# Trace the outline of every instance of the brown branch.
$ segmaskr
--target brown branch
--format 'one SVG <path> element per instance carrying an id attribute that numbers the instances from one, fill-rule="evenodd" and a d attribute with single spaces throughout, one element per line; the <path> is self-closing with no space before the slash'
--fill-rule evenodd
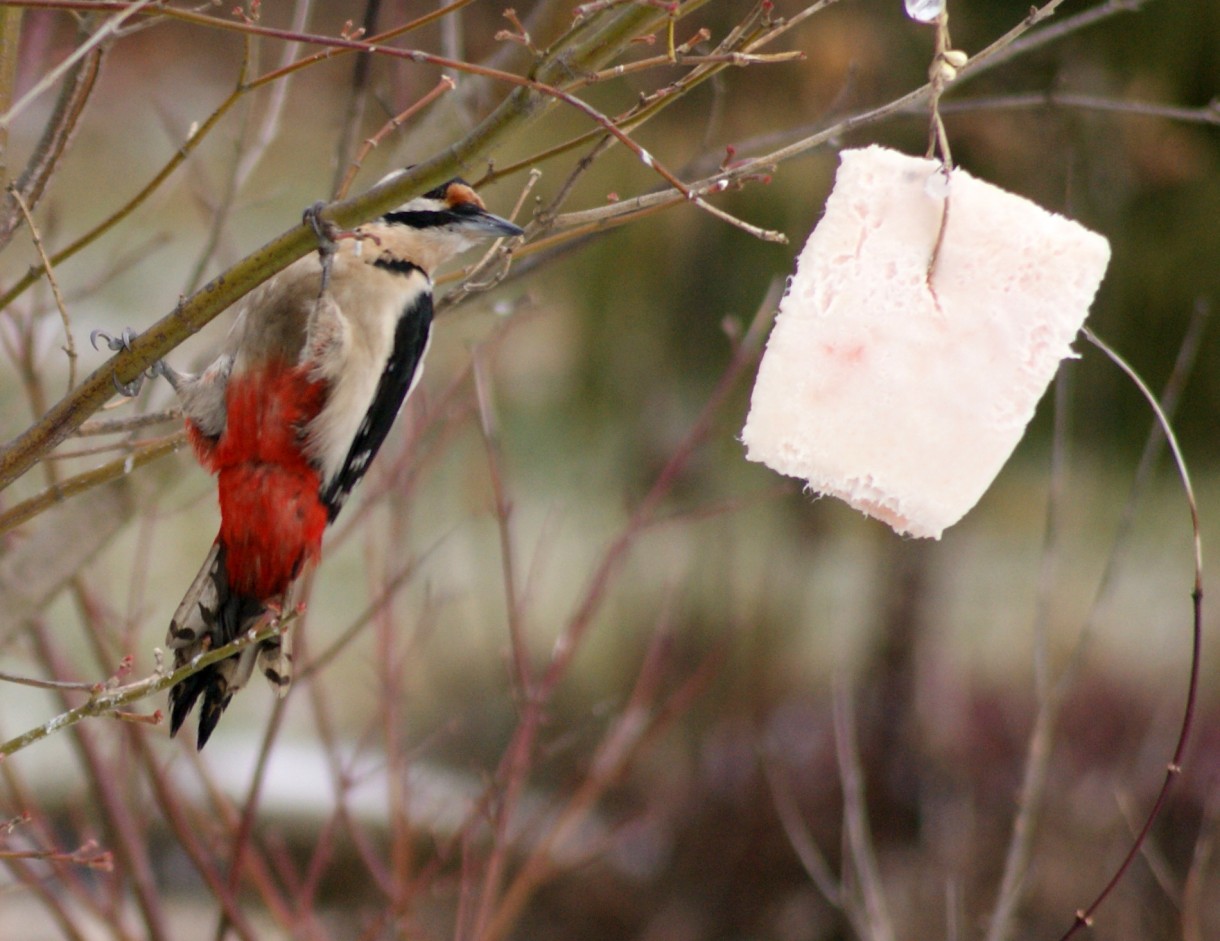
<path id="1" fill-rule="evenodd" d="M 69 391 L 74 387 L 76 380 L 77 354 L 70 316 L 64 298 L 54 274 L 52 264 L 45 250 L 40 234 L 31 214 L 30 209 L 20 191 L 14 186 L 9 186 L 8 192 L 15 202 L 30 232 L 31 238 L 49 283 L 64 330 L 65 340 L 64 351 L 68 360 L 68 377 L 67 386 Z"/>
<path id="2" fill-rule="evenodd" d="M 1200 107 L 1183 107 L 1048 90 L 1044 92 L 990 96 L 945 103 L 941 105 L 941 113 L 962 113 L 983 110 L 1020 110 L 1040 108 L 1063 108 L 1100 111 L 1132 116 L 1161 118 L 1185 123 L 1220 126 L 1220 98 Z"/>
<path id="3" fill-rule="evenodd" d="M 48 487 L 38 494 L 9 508 L 0 515 L 0 534 L 28 521 L 47 509 L 71 497 L 108 482 L 123 477 L 135 469 L 167 455 L 181 448 L 186 440 L 184 432 L 179 432 L 136 448 L 129 454 L 97 468 L 84 472 Z"/>
<path id="4" fill-rule="evenodd" d="M 408 50 L 393 50 L 348 40 L 329 40 L 340 47 L 395 54 L 410 60 L 452 66 L 519 85 L 493 113 L 463 139 L 435 157 L 375 186 L 363 196 L 329 206 L 325 218 L 349 228 L 398 206 L 410 196 L 440 182 L 542 113 L 544 102 L 562 100 L 606 126 L 611 123 L 595 109 L 547 84 L 548 80 L 574 69 L 596 68 L 640 30 L 649 27 L 656 12 L 632 8 L 583 37 L 581 43 L 551 57 L 538 67 L 534 80 Z M 300 224 L 250 255 L 198 291 L 133 341 L 131 350 L 123 352 L 89 376 L 73 393 L 51 408 L 43 419 L 0 450 L 0 489 L 8 485 L 79 426 L 111 397 L 115 379 L 128 384 L 176 345 L 194 333 L 255 286 L 307 252 L 315 243 L 311 228 Z M 271 30 L 272 35 L 315 42 L 313 37 Z M 686 188 L 654 162 L 654 168 L 687 194 Z M 608 125 L 607 130 L 625 139 L 625 133 Z M 15 289 L 0 300 L 0 306 L 12 299 Z M 240 89 L 222 107 L 230 106 Z M 633 142 L 624 140 L 647 157 Z M 571 34 L 584 34 L 579 26 Z"/>
<path id="5" fill-rule="evenodd" d="M 135 0 L 131 3 L 126 3 L 116 10 L 114 16 L 108 19 L 66 58 L 38 79 L 19 100 L 11 104 L 0 117 L 0 126 L 7 129 L 16 117 L 36 98 L 58 81 L 60 77 L 68 73 L 81 61 L 112 38 L 125 20 L 140 12 L 155 0 Z M 97 11 L 95 5 L 90 5 L 90 9 Z"/>
<path id="6" fill-rule="evenodd" d="M 256 644 L 280 635 L 291 621 L 286 619 L 256 630 L 251 629 L 230 643 L 198 655 L 186 664 L 171 672 L 157 672 L 136 681 L 112 688 L 103 689 L 81 705 L 70 709 L 35 727 L 0 744 L 0 756 L 9 756 L 85 719 L 110 714 L 123 707 L 170 688 L 205 668 L 237 653 L 252 644 Z"/>
<path id="7" fill-rule="evenodd" d="M 12 185 L 0 207 L 0 251 L 7 245 L 20 221 L 15 195 L 20 195 L 30 209 L 37 206 L 53 171 L 68 145 L 96 83 L 104 49 L 96 48 L 76 63 L 66 76 L 54 110 L 22 173 Z"/>
<path id="8" fill-rule="evenodd" d="M 533 687 L 533 680 L 523 622 L 524 602 L 518 590 L 512 523 L 512 502 L 508 494 L 499 435 L 483 353 L 477 346 L 471 353 L 473 375 L 481 429 L 497 524 L 501 565 L 501 581 L 503 585 L 512 666 L 511 677 L 518 702 L 525 702 Z"/>
<path id="9" fill-rule="evenodd" d="M 385 123 L 372 137 L 366 139 L 358 151 L 347 162 L 347 169 L 335 188 L 335 199 L 342 199 L 346 197 L 351 185 L 369 153 L 381 143 L 386 137 L 444 94 L 456 87 L 452 78 L 443 75 L 435 87 L 415 102 Z"/>
<path id="10" fill-rule="evenodd" d="M 90 420 L 81 425 L 75 433 L 79 436 L 97 436 L 126 433 L 159 424 L 175 421 L 180 421 L 182 417 L 180 408 L 175 407 L 169 409 L 121 418 Z"/>

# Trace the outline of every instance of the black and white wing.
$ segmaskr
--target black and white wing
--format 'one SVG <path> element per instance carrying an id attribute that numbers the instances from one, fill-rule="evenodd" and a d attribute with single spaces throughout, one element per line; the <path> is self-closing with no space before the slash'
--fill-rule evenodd
<path id="1" fill-rule="evenodd" d="M 410 302 L 399 318 L 395 330 L 393 346 L 377 385 L 373 398 L 359 426 L 341 468 L 321 487 L 321 499 L 327 509 L 329 521 L 333 522 L 351 491 L 361 479 L 387 436 L 401 407 L 422 374 L 422 364 L 429 343 L 433 316 L 433 305 L 430 291 L 420 291 Z"/>

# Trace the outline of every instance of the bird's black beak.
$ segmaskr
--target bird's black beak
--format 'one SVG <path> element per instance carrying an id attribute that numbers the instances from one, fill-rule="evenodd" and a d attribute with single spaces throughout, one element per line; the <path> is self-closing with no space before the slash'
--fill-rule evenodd
<path id="1" fill-rule="evenodd" d="M 514 237 L 524 234 L 524 230 L 512 222 L 481 209 L 461 218 L 460 227 L 467 234 L 494 238 L 501 237 Z"/>

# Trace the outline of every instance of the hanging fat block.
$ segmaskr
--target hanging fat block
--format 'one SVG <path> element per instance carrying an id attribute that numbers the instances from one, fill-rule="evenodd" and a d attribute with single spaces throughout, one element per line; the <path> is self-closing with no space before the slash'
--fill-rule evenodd
<path id="1" fill-rule="evenodd" d="M 956 169 L 946 179 L 937 162 L 874 146 L 845 152 L 824 215 L 802 251 L 760 366 L 743 436 L 748 458 L 807 482 L 811 490 L 835 496 L 906 535 L 936 538 L 975 505 L 1012 453 L 1061 360 L 1068 356 L 1109 261 L 1108 240 L 1076 223 Z"/>

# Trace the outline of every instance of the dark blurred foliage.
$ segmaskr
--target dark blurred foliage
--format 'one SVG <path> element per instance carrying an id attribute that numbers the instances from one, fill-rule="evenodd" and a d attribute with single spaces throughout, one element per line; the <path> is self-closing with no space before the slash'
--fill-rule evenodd
<path id="1" fill-rule="evenodd" d="M 1155 389 L 1165 380 L 1197 302 L 1220 302 L 1220 124 L 1188 124 L 1121 113 L 1051 107 L 1015 110 L 983 108 L 946 117 L 955 160 L 974 174 L 1079 220 L 1110 238 L 1114 256 L 1089 322 L 1139 369 Z M 834 155 L 828 150 L 778 168 L 773 184 L 725 201 L 746 219 L 787 232 L 792 244 L 786 248 L 759 243 L 692 210 L 644 233 L 618 233 L 574 264 L 584 303 L 583 387 L 592 401 L 636 411 L 656 407 L 656 370 L 676 373 L 697 384 L 712 382 L 728 357 L 719 326 L 723 316 L 748 317 L 772 281 L 790 274 L 793 255 L 816 222 L 833 175 Z M 771 129 L 828 122 L 829 117 L 883 103 L 918 83 L 926 66 L 931 32 L 894 14 L 894 3 L 844 3 L 812 18 L 792 44 L 807 51 L 809 61 L 729 82 L 720 92 L 703 88 L 661 127 L 651 127 L 640 137 L 660 153 L 682 153 L 682 139 L 709 135 L 720 145 L 743 145 Z M 1199 109 L 1220 96 L 1220 6 L 1207 0 L 1153 2 L 997 69 L 948 93 L 947 105 L 1031 93 L 1059 92 Z M 1142 442 L 1148 426 L 1146 409 L 1113 368 L 1077 368 L 1075 416 L 1081 439 L 1109 451 L 1117 444 L 1128 454 Z M 1206 341 L 1178 423 L 1194 460 L 1220 459 L 1214 425 L 1220 403 L 1220 344 Z M 971 53 L 1004 32 L 1029 9 L 1020 1 L 960 4 L 950 19 L 955 44 Z M 918 153 L 927 145 L 924 119 L 914 116 L 891 119 L 841 140 L 842 147 L 880 142 Z M 1068 3 L 1059 12 L 1064 19 L 1086 7 Z M 1086 360 L 1100 355 L 1081 343 Z"/>

